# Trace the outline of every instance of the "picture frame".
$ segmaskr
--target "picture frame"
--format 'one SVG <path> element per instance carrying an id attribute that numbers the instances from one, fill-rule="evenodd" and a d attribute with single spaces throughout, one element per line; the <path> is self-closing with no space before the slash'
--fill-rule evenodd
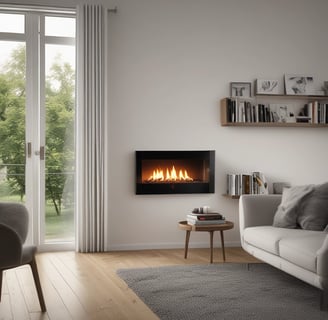
<path id="1" fill-rule="evenodd" d="M 256 83 L 255 91 L 257 95 L 266 94 L 279 94 L 279 80 L 274 80 L 262 79 L 258 79 L 257 78 Z"/>
<path id="2" fill-rule="evenodd" d="M 296 121 L 294 106 L 290 104 L 283 104 L 277 103 L 279 104 L 270 104 L 270 113 L 272 114 L 273 122 L 288 123 L 295 123 Z"/>
<path id="3" fill-rule="evenodd" d="M 314 78 L 312 75 L 300 74 L 285 74 L 284 79 L 285 77 L 285 89 L 286 95 L 313 95 L 315 94 L 314 89 Z"/>
<path id="4" fill-rule="evenodd" d="M 251 82 L 230 82 L 230 95 L 231 97 L 250 98 L 251 96 Z"/>
<path id="5" fill-rule="evenodd" d="M 328 81 L 324 81 L 324 84 L 322 89 L 323 89 L 325 97 L 326 96 L 328 96 Z"/>

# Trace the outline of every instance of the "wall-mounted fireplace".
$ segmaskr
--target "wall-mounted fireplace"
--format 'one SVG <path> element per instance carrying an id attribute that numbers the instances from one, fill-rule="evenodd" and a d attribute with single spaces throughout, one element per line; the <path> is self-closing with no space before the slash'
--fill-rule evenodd
<path id="1" fill-rule="evenodd" d="M 199 193 L 214 193 L 215 167 L 215 151 L 210 150 L 206 151 L 136 151 L 136 194 L 176 194 Z"/>

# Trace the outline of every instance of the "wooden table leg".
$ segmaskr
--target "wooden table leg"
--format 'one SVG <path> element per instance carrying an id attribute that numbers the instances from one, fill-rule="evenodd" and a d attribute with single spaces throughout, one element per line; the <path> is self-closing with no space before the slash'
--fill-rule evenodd
<path id="1" fill-rule="evenodd" d="M 185 253 L 184 258 L 187 259 L 188 248 L 190 236 L 191 231 L 190 230 L 186 230 L 185 246 Z"/>
<path id="2" fill-rule="evenodd" d="M 210 263 L 213 263 L 213 239 L 214 231 L 209 231 L 210 235 Z"/>
<path id="3" fill-rule="evenodd" d="M 224 240 L 223 230 L 220 230 L 221 242 L 222 252 L 223 258 L 224 263 L 226 259 L 225 257 L 225 253 Z"/>

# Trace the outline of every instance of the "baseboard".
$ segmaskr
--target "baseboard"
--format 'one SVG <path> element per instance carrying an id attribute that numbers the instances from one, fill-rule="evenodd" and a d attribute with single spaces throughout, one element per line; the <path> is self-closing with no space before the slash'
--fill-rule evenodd
<path id="1" fill-rule="evenodd" d="M 184 243 L 154 243 L 150 244 L 140 243 L 138 244 L 127 244 L 109 245 L 107 249 L 109 250 L 107 251 L 130 251 L 138 250 L 167 249 L 184 249 Z M 189 244 L 189 248 L 209 248 L 209 242 L 201 242 L 197 243 L 191 243 Z M 241 247 L 241 243 L 238 241 L 234 241 L 230 242 L 225 242 L 225 247 Z M 214 248 L 220 248 L 220 245 L 214 245 Z"/>

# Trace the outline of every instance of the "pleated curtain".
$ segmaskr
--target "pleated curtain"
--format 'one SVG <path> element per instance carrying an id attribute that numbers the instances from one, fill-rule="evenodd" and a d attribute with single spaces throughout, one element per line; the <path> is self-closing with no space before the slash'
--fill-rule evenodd
<path id="1" fill-rule="evenodd" d="M 106 128 L 105 120 L 106 116 L 106 39 L 107 19 L 106 10 L 100 5 L 81 4 L 77 8 L 77 114 L 77 139 L 76 143 L 77 169 L 76 193 L 77 213 L 77 234 L 76 249 L 80 252 L 103 252 L 106 247 L 106 217 L 105 213 L 106 203 L 106 146 L 105 142 Z"/>

